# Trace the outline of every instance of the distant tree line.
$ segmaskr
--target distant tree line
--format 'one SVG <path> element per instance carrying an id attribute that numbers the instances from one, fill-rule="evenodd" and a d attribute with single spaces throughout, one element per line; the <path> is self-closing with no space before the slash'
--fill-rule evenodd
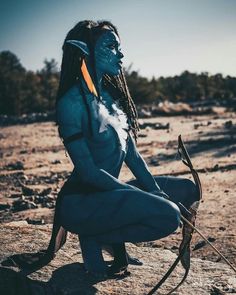
<path id="1" fill-rule="evenodd" d="M 26 70 L 21 64 L 17 56 L 9 51 L 2 51 L 0 54 L 0 114 L 15 115 L 20 115 L 25 113 L 40 112 L 44 112 L 53 110 L 55 106 L 55 98 L 56 96 L 59 78 L 59 74 L 56 61 L 53 59 L 44 61 L 44 67 L 39 71 L 35 72 Z"/>
<path id="2" fill-rule="evenodd" d="M 125 72 L 129 89 L 134 100 L 138 104 L 154 104 L 166 100 L 174 102 L 184 102 L 189 103 L 203 101 L 214 101 L 219 104 L 232 103 L 236 96 L 236 77 L 228 76 L 224 77 L 220 74 L 210 75 L 206 72 L 200 74 L 192 73 L 185 71 L 179 76 L 154 78 L 150 79 L 140 76 L 138 72 L 129 67 Z M 0 114 L 15 115 L 20 115 L 25 113 L 53 111 L 54 109 L 56 96 L 59 80 L 59 72 L 56 61 L 53 59 L 44 61 L 44 67 L 40 70 L 35 72 L 27 70 L 22 66 L 17 56 L 9 51 L 2 51 L 0 54 Z"/>

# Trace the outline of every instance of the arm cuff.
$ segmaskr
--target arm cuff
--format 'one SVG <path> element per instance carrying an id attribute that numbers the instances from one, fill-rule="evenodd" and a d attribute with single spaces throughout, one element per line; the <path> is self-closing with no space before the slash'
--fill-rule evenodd
<path id="1" fill-rule="evenodd" d="M 68 137 L 63 140 L 64 145 L 72 142 L 83 137 L 83 133 L 81 132 L 77 132 L 79 133 L 76 133 Z"/>

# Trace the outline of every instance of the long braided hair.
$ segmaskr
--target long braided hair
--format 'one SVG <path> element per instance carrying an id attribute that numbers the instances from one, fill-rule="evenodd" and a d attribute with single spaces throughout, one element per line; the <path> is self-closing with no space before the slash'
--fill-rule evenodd
<path id="1" fill-rule="evenodd" d="M 65 42 L 68 40 L 79 40 L 84 42 L 87 44 L 90 51 L 90 55 L 92 68 L 92 75 L 95 79 L 94 83 L 98 94 L 98 100 L 100 100 L 100 94 L 97 85 L 97 80 L 96 69 L 94 57 L 94 49 L 96 42 L 100 35 L 104 32 L 104 28 L 114 31 L 119 37 L 117 29 L 110 21 L 100 21 L 96 22 L 89 20 L 85 20 L 76 24 L 68 33 L 64 41 L 62 49 L 63 53 L 59 86 L 57 96 L 57 102 L 77 81 L 81 81 L 82 76 L 81 69 L 82 61 L 85 57 L 83 53 L 74 46 L 70 46 Z M 137 111 L 128 89 L 123 69 L 121 69 L 119 75 L 113 76 L 107 74 L 103 76 L 102 85 L 110 94 L 127 116 L 129 127 L 133 134 L 135 141 L 137 142 L 139 128 Z M 84 100 L 86 102 L 85 97 Z"/>

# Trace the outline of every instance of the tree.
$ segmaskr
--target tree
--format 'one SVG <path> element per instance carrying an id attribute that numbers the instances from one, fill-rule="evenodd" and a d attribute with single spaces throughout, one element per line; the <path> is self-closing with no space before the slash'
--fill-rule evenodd
<path id="1" fill-rule="evenodd" d="M 40 93 L 42 97 L 42 106 L 43 110 L 53 110 L 55 106 L 55 103 L 58 86 L 59 80 L 59 76 L 58 72 L 57 63 L 54 59 L 49 60 L 45 59 L 44 61 L 44 65 L 43 69 L 37 72 L 37 74 L 40 80 Z"/>
<path id="2" fill-rule="evenodd" d="M 2 51 L 0 54 L 0 113 L 3 114 L 14 115 L 18 115 L 22 113 L 21 102 L 23 98 L 22 95 L 22 84 L 25 78 L 26 71 L 15 54 L 14 54 L 9 51 Z"/>

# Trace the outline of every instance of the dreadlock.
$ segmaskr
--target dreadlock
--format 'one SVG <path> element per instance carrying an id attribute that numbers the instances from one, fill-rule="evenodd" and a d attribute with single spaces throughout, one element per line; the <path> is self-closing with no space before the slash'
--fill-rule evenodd
<path id="1" fill-rule="evenodd" d="M 117 28 L 109 21 L 100 21 L 96 22 L 89 20 L 85 20 L 76 24 L 68 33 L 64 41 L 62 49 L 63 51 L 63 55 L 61 67 L 61 72 L 59 86 L 57 96 L 57 102 L 77 81 L 81 82 L 82 75 L 81 70 L 82 61 L 85 57 L 83 53 L 74 46 L 68 46 L 66 43 L 67 40 L 79 40 L 84 42 L 87 44 L 90 51 L 90 55 L 95 86 L 98 92 L 98 100 L 100 100 L 100 94 L 97 85 L 97 79 L 95 62 L 94 57 L 94 48 L 97 40 L 104 31 L 104 27 L 108 28 L 113 31 L 119 36 Z M 110 94 L 127 116 L 129 126 L 133 134 L 135 141 L 137 141 L 139 128 L 137 111 L 128 89 L 123 69 L 122 68 L 119 75 L 113 76 L 106 74 L 103 78 L 103 86 Z M 88 106 L 85 97 L 83 97 L 85 103 L 88 111 Z M 83 91 L 81 96 L 84 96 Z M 90 120 L 91 122 L 91 117 L 89 113 Z"/>

